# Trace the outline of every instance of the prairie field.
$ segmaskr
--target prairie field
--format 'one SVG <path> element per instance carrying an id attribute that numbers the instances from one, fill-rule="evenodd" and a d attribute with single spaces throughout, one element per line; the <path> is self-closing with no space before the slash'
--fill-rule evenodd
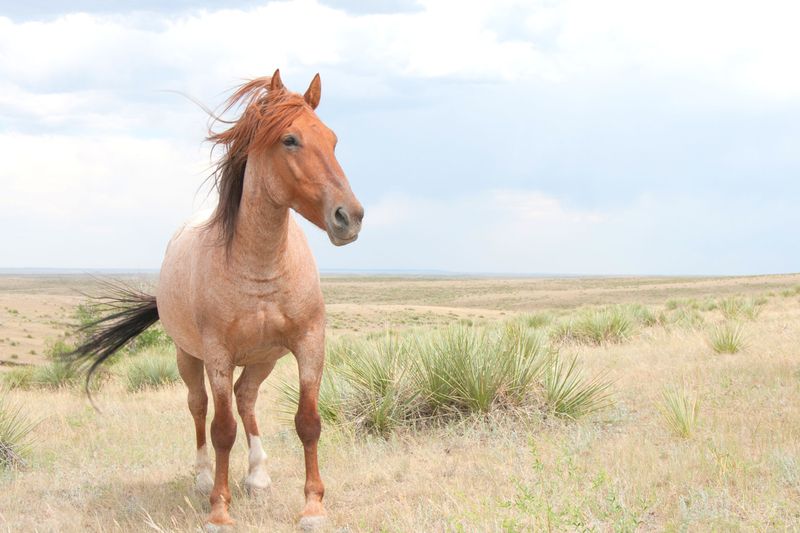
<path id="1" fill-rule="evenodd" d="M 800 274 L 747 277 L 513 278 L 324 276 L 329 345 L 362 347 L 334 355 L 328 379 L 345 379 L 333 370 L 346 367 L 348 354 L 369 358 L 394 357 L 380 339 L 397 338 L 407 343 L 401 364 L 414 365 L 423 347 L 448 336 L 473 339 L 510 332 L 535 341 L 541 363 L 514 402 L 504 388 L 476 407 L 448 407 L 446 416 L 414 416 L 404 407 L 420 395 L 394 395 L 391 413 L 341 410 L 325 419 L 320 447 L 321 472 L 326 485 L 327 530 L 336 532 L 511 531 L 800 531 Z M 209 503 L 194 488 L 194 430 L 183 384 L 173 376 L 151 386 L 136 377 L 137 361 L 171 357 L 169 342 L 157 337 L 151 346 L 125 354 L 108 367 L 93 395 L 101 412 L 92 409 L 78 379 L 44 377 L 67 334 L 80 320 L 86 295 L 97 289 L 95 279 L 79 276 L 0 276 L 0 445 L 3 439 L 2 408 L 31 425 L 13 461 L 0 462 L 0 531 L 202 531 Z M 304 458 L 291 419 L 290 385 L 297 374 L 291 356 L 286 356 L 262 387 L 257 411 L 273 484 L 267 493 L 251 496 L 240 485 L 247 468 L 247 445 L 241 426 L 231 459 L 233 501 L 231 511 L 239 531 L 295 531 L 303 500 Z M 579 388 L 601 384 L 589 409 L 559 408 L 553 376 L 573 376 Z M 128 283 L 153 284 L 155 276 L 123 276 Z M 484 357 L 494 344 L 480 339 L 476 357 Z M 392 390 L 402 372 L 381 383 Z"/>

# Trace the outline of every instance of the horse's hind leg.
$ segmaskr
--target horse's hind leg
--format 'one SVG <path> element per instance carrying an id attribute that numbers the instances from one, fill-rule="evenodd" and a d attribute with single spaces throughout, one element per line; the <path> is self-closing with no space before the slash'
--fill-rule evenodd
<path id="1" fill-rule="evenodd" d="M 210 493 L 213 486 L 213 478 L 206 443 L 206 435 L 205 430 L 207 411 L 208 398 L 205 387 L 204 372 L 204 366 L 202 361 L 190 355 L 180 348 L 177 348 L 177 363 L 180 374 L 188 389 L 188 405 L 195 424 L 197 451 L 195 468 L 196 472 L 196 489 L 205 494 Z"/>
<path id="2" fill-rule="evenodd" d="M 240 415 L 247 435 L 249 448 L 249 465 L 248 474 L 244 482 L 247 490 L 253 492 L 265 489 L 270 485 L 271 481 L 267 471 L 266 461 L 267 457 L 262 445 L 255 415 L 255 405 L 261 383 L 265 380 L 272 370 L 275 362 L 247 365 L 233 387 L 234 388 L 238 411 Z"/>

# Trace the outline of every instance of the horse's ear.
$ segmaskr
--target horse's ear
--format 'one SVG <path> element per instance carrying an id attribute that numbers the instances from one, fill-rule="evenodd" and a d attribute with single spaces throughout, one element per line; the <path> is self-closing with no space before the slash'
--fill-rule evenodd
<path id="1" fill-rule="evenodd" d="M 312 109 L 316 109 L 319 104 L 321 96 L 321 81 L 319 73 L 317 73 L 311 82 L 309 87 L 304 95 L 304 99 Z"/>
<path id="2" fill-rule="evenodd" d="M 276 70 L 271 78 L 270 85 L 270 91 L 278 91 L 284 89 L 284 86 L 281 79 L 279 69 Z"/>

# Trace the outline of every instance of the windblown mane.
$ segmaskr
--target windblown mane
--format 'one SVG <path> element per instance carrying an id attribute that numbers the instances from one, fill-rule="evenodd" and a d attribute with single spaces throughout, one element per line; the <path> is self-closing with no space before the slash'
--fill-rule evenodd
<path id="1" fill-rule="evenodd" d="M 307 104 L 302 97 L 283 88 L 270 92 L 271 77 L 260 77 L 252 80 L 238 87 L 228 100 L 222 114 L 237 106 L 245 107 L 241 115 L 236 121 L 226 121 L 214 116 L 216 122 L 231 124 L 229 128 L 220 132 L 211 131 L 207 140 L 214 142 L 214 147 L 223 146 L 224 152 L 215 164 L 215 168 L 212 174 L 213 183 L 219 194 L 218 204 L 206 227 L 218 227 L 221 242 L 228 248 L 231 244 L 234 236 L 242 195 L 245 170 L 248 156 L 255 151 L 267 149 L 279 140 L 281 134 L 300 113 Z"/>

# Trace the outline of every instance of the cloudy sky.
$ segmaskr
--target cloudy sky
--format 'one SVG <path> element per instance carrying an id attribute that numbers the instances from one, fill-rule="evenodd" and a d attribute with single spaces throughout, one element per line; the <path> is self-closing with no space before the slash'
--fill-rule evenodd
<path id="1" fill-rule="evenodd" d="M 363 233 L 355 244 L 335 249 L 322 232 L 306 225 L 321 269 L 441 270 L 458 272 L 588 274 L 749 274 L 800 271 L 800 31 L 800 5 L 795 1 L 498 0 L 494 2 L 454 0 L 309 0 L 262 2 L 191 2 L 76 0 L 68 3 L 2 0 L 0 12 L 0 267 L 158 268 L 168 238 L 183 219 L 214 200 L 201 185 L 211 164 L 205 115 L 194 104 L 170 91 L 183 91 L 215 108 L 242 79 L 269 74 L 278 66 L 288 87 L 302 93 L 316 71 L 324 81 L 319 116 L 338 133 L 338 157 L 366 211 Z"/>

